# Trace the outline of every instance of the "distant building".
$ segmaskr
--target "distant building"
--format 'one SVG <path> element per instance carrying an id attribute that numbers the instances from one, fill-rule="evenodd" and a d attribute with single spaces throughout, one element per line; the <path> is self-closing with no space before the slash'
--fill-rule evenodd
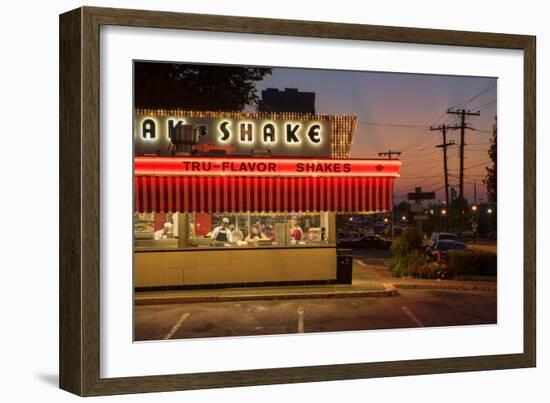
<path id="1" fill-rule="evenodd" d="M 295 88 L 285 88 L 283 92 L 276 88 L 269 88 L 261 92 L 262 102 L 259 109 L 264 112 L 287 112 L 315 114 L 315 92 L 302 92 Z"/>

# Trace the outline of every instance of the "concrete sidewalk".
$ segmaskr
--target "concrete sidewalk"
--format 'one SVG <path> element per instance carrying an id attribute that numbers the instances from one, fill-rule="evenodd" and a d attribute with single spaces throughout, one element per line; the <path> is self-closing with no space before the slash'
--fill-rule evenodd
<path id="1" fill-rule="evenodd" d="M 367 279 L 393 285 L 396 289 L 437 289 L 460 290 L 481 290 L 485 291 L 498 289 L 496 281 L 486 280 L 466 280 L 454 279 L 448 280 L 428 279 L 406 278 L 405 277 L 399 278 L 393 277 L 387 266 L 388 260 L 382 258 L 377 259 L 368 259 L 368 264 L 361 259 L 357 259 L 355 263 L 361 267 L 360 271 L 355 269 L 358 267 L 354 265 L 354 274 L 353 283 L 362 279 Z"/>
<path id="2" fill-rule="evenodd" d="M 376 297 L 387 297 L 399 295 L 398 289 L 437 289 L 460 290 L 496 290 L 496 282 L 488 281 L 444 280 L 401 278 L 392 277 L 387 267 L 387 260 L 383 258 L 369 259 L 368 264 L 362 259 L 355 258 L 353 265 L 353 283 L 349 285 L 287 286 L 289 287 L 261 287 L 196 290 L 135 292 L 135 305 L 202 302 L 218 302 L 252 300 L 323 298 Z"/>
<path id="3" fill-rule="evenodd" d="M 395 278 L 393 282 L 392 281 L 393 286 L 399 289 L 436 289 L 459 290 L 497 291 L 497 283 L 493 281 L 481 281 L 459 280 L 448 280 L 426 279 L 400 278 Z"/>

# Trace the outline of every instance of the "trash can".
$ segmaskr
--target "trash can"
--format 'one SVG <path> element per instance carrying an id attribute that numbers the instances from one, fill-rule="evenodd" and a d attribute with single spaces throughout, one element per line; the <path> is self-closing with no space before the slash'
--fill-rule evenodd
<path id="1" fill-rule="evenodd" d="M 352 282 L 353 262 L 352 249 L 337 249 L 337 265 L 336 280 L 338 284 L 351 284 Z"/>

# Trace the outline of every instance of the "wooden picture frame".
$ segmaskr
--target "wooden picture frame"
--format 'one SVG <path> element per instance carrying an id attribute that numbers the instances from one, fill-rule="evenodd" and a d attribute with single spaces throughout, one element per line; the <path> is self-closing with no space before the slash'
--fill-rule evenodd
<path id="1" fill-rule="evenodd" d="M 536 364 L 536 312 L 535 307 L 536 219 L 535 82 L 535 36 L 362 25 L 162 12 L 83 7 L 60 15 L 60 229 L 60 326 L 60 388 L 82 396 L 101 395 L 320 381 L 532 367 Z M 99 251 L 100 240 L 99 223 L 100 156 L 99 139 L 99 70 L 100 25 L 112 25 L 293 36 L 492 48 L 523 50 L 524 54 L 524 300 L 523 353 L 496 355 L 316 366 L 117 378 L 100 378 Z"/>

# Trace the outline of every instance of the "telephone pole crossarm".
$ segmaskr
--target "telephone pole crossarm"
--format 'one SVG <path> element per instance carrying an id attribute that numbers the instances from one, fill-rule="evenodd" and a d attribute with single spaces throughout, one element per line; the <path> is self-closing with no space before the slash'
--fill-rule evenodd
<path id="1" fill-rule="evenodd" d="M 386 152 L 380 152 L 377 154 L 381 157 L 384 156 L 388 156 L 388 159 L 392 159 L 392 155 L 397 155 L 398 157 L 402 154 L 401 153 L 400 151 L 395 151 L 389 150 Z"/>

